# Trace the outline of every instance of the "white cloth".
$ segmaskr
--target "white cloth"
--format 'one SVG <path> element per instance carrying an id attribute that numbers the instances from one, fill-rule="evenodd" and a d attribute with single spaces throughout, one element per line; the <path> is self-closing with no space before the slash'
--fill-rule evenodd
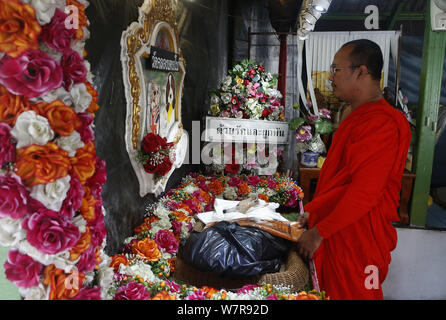
<path id="1" fill-rule="evenodd" d="M 215 211 L 205 212 L 197 214 L 198 218 L 204 223 L 207 224 L 212 222 L 227 221 L 235 219 L 245 218 L 249 217 L 254 218 L 261 220 L 268 220 L 289 221 L 283 217 L 279 213 L 275 211 L 279 206 L 279 204 L 273 202 L 267 203 L 260 199 L 258 205 L 249 209 L 246 213 L 236 212 L 237 211 L 225 213 L 224 214 L 223 210 L 233 208 L 240 202 L 221 199 L 215 199 L 214 207 Z"/>

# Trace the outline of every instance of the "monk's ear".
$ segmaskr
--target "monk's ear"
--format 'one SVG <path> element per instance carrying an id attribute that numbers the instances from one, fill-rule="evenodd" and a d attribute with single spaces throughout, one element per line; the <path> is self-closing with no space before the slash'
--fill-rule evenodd
<path id="1" fill-rule="evenodd" d="M 360 65 L 358 68 L 358 78 L 361 78 L 367 74 L 369 74 L 367 67 L 364 65 Z"/>

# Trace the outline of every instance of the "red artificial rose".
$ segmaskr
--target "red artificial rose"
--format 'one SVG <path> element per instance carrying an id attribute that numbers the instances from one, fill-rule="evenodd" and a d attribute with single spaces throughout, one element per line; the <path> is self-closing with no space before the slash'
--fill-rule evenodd
<path id="1" fill-rule="evenodd" d="M 167 148 L 169 145 L 166 141 L 166 139 L 161 137 L 158 135 L 151 132 L 147 134 L 144 138 L 142 142 L 142 149 L 149 154 L 158 151 L 158 150 Z"/>
<path id="2" fill-rule="evenodd" d="M 264 118 L 268 116 L 268 115 L 272 113 L 271 109 L 264 109 L 262 112 L 262 117 L 264 117 Z"/>
<path id="3" fill-rule="evenodd" d="M 225 168 L 225 172 L 229 173 L 230 174 L 237 174 L 239 172 L 240 166 L 239 164 L 226 164 Z"/>

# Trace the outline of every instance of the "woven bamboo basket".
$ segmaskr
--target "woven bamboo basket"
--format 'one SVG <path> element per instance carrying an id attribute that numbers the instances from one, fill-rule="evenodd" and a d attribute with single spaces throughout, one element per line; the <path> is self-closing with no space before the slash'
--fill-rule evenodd
<path id="1" fill-rule="evenodd" d="M 250 278 L 240 279 L 236 279 L 220 277 L 213 273 L 199 270 L 187 264 L 179 257 L 177 257 L 173 276 L 177 281 L 198 287 L 207 286 L 219 289 L 224 289 L 234 291 L 242 287 L 247 284 L 257 284 L 268 283 L 272 285 L 280 285 L 289 286 L 293 292 L 297 292 L 303 290 L 309 282 L 310 278 L 310 274 L 308 266 L 301 258 L 294 249 L 291 249 L 279 272 L 273 273 L 269 273 Z"/>

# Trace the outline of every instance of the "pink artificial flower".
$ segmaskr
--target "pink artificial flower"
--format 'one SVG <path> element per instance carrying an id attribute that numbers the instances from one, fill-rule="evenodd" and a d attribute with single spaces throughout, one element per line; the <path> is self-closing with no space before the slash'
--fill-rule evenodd
<path id="1" fill-rule="evenodd" d="M 237 187 L 244 181 L 239 177 L 234 176 L 234 177 L 229 178 L 228 183 L 229 186 L 233 187 Z"/>
<path id="2" fill-rule="evenodd" d="M 204 200 L 199 190 L 197 190 L 193 192 L 192 195 L 195 198 L 199 201 L 202 202 L 204 202 Z"/>
<path id="3" fill-rule="evenodd" d="M 197 187 L 198 187 L 204 191 L 209 192 L 209 187 L 204 180 L 200 180 L 202 181 L 198 181 L 195 183 Z"/>
<path id="4" fill-rule="evenodd" d="M 184 300 L 206 300 L 206 292 L 205 292 L 201 290 L 196 290 L 191 294 L 187 296 Z"/>
<path id="5" fill-rule="evenodd" d="M 313 124 L 319 119 L 319 116 L 317 115 L 310 115 L 308 118 L 309 122 Z"/>
<path id="6" fill-rule="evenodd" d="M 94 133 L 92 129 L 91 125 L 94 119 L 92 115 L 87 112 L 83 112 L 85 113 L 78 113 L 78 119 L 79 119 L 81 123 L 80 127 L 76 129 L 79 133 L 81 137 L 81 139 L 85 144 L 89 142 L 94 140 Z"/>
<path id="7" fill-rule="evenodd" d="M 79 292 L 72 300 L 102 300 L 101 293 L 101 288 L 102 287 L 96 286 L 91 288 L 87 287 L 83 287 Z"/>
<path id="8" fill-rule="evenodd" d="M 276 181 L 269 179 L 268 180 L 268 188 L 273 189 L 275 188 L 277 184 Z"/>
<path id="9" fill-rule="evenodd" d="M 15 219 L 20 219 L 29 212 L 28 207 L 30 197 L 28 192 L 21 182 L 19 177 L 14 174 L 8 174 L 5 176 L 0 176 L 0 218 L 9 217 Z"/>
<path id="10" fill-rule="evenodd" d="M 174 235 L 170 231 L 166 230 L 159 230 L 155 235 L 154 241 L 157 243 L 159 248 L 163 249 L 166 252 L 171 254 L 175 254 L 177 252 L 179 245 L 177 240 Z"/>
<path id="11" fill-rule="evenodd" d="M 0 121 L 0 168 L 2 168 L 6 163 L 11 162 L 15 162 L 16 160 L 16 148 L 13 142 L 12 137 L 10 133 L 11 128 L 5 123 L 1 123 Z"/>
<path id="12" fill-rule="evenodd" d="M 257 185 L 260 181 L 260 177 L 256 176 L 257 175 L 247 176 L 247 181 L 248 185 L 254 186 L 258 186 Z"/>
<path id="13" fill-rule="evenodd" d="M 267 297 L 266 298 L 265 300 L 280 300 L 276 294 L 273 294 Z"/>
<path id="14" fill-rule="evenodd" d="M 173 281 L 167 280 L 166 283 L 169 288 L 169 291 L 172 293 L 179 293 L 181 290 L 181 286 L 175 282 Z"/>
<path id="15" fill-rule="evenodd" d="M 199 213 L 201 208 L 197 207 L 197 203 L 191 199 L 187 199 L 182 202 L 187 205 L 193 212 L 193 214 Z"/>
<path id="16" fill-rule="evenodd" d="M 7 279 L 12 282 L 19 287 L 28 288 L 38 285 L 40 276 L 43 268 L 42 264 L 32 259 L 32 258 L 25 254 L 20 253 L 17 249 L 11 249 L 8 254 L 8 258 L 4 265 L 5 273 Z"/>
<path id="17" fill-rule="evenodd" d="M 260 285 L 254 284 L 247 284 L 249 285 L 244 285 L 242 288 L 238 289 L 237 294 L 241 294 L 248 293 L 248 292 L 253 290 L 255 288 L 260 287 Z"/>
<path id="18" fill-rule="evenodd" d="M 107 232 L 105 224 L 104 216 L 101 212 L 101 214 L 96 213 L 97 218 L 93 222 L 89 222 L 88 225 L 90 229 L 91 239 L 91 245 L 95 247 L 102 245 L 103 241 L 105 238 L 107 234 Z"/>
<path id="19" fill-rule="evenodd" d="M 311 126 L 307 126 L 303 125 L 304 126 L 300 126 L 296 131 L 296 141 L 299 142 L 305 142 L 311 140 L 313 137 L 311 131 Z"/>
<path id="20" fill-rule="evenodd" d="M 79 260 L 76 265 L 77 269 L 78 268 L 79 272 L 86 273 L 94 269 L 97 263 L 96 258 L 96 253 L 95 248 L 93 245 L 89 245 L 91 246 L 83 252 L 82 253 Z"/>
<path id="21" fill-rule="evenodd" d="M 27 229 L 27 239 L 30 244 L 43 253 L 50 254 L 55 254 L 72 248 L 76 244 L 80 237 L 79 229 L 67 219 L 54 211 L 46 209 L 42 209 L 26 217 L 22 222 L 22 228 Z"/>
<path id="22" fill-rule="evenodd" d="M 69 219 L 73 218 L 76 211 L 80 208 L 82 203 L 82 199 L 84 195 L 84 189 L 77 177 L 71 177 L 70 182 L 70 188 L 67 193 L 65 200 L 64 200 L 61 208 L 60 213 L 65 216 Z"/>
<path id="23" fill-rule="evenodd" d="M 134 282 L 130 282 L 123 286 L 119 288 L 114 296 L 114 300 L 149 300 L 150 298 L 150 294 L 147 290 L 146 286 L 142 284 Z"/>
<path id="24" fill-rule="evenodd" d="M 331 119 L 331 111 L 325 108 L 323 108 L 319 110 L 319 114 L 321 118 L 324 118 Z"/>
<path id="25" fill-rule="evenodd" d="M 41 34 L 40 39 L 49 47 L 58 51 L 63 52 L 71 48 L 71 40 L 75 37 L 76 30 L 73 28 L 68 29 L 65 25 L 65 21 L 68 16 L 61 10 L 57 8 L 52 18 L 51 22 L 43 26 Z"/>
<path id="26" fill-rule="evenodd" d="M 291 190 L 289 190 L 289 193 L 290 197 L 288 201 L 285 205 L 289 207 L 293 207 L 297 206 L 299 198 L 299 193 L 297 189 L 295 188 L 291 188 Z"/>
<path id="27" fill-rule="evenodd" d="M 171 223 L 174 236 L 175 234 L 176 236 L 181 234 L 182 222 L 176 221 L 175 220 L 171 221 Z"/>
<path id="28" fill-rule="evenodd" d="M 95 168 L 95 172 L 93 176 L 86 181 L 86 186 L 90 187 L 93 197 L 97 200 L 101 199 L 102 189 L 102 188 L 105 183 L 107 179 L 106 172 L 106 165 L 105 161 L 96 156 Z"/>
<path id="29" fill-rule="evenodd" d="M 12 58 L 6 54 L 0 61 L 0 84 L 4 85 L 10 92 L 16 95 L 23 95 L 29 98 L 37 97 L 61 86 L 63 77 L 63 70 L 57 61 L 49 56 L 45 53 L 39 50 L 30 50 L 16 58 Z"/>
<path id="30" fill-rule="evenodd" d="M 70 87 L 74 84 L 86 82 L 87 70 L 85 66 L 82 58 L 77 52 L 73 50 L 68 50 L 70 51 L 65 51 L 61 59 L 61 65 L 63 69 L 63 86 L 65 90 L 70 91 Z"/>
<path id="31" fill-rule="evenodd" d="M 276 99 L 272 99 L 270 102 L 270 106 L 279 107 L 281 105 L 281 101 Z"/>

